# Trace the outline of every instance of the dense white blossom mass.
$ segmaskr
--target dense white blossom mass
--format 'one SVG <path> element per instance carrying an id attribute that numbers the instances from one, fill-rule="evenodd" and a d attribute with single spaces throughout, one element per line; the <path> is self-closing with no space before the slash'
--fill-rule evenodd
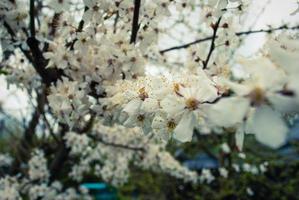
<path id="1" fill-rule="evenodd" d="M 60 156 L 67 156 L 73 160 L 68 175 L 73 181 L 80 183 L 86 174 L 92 173 L 104 181 L 116 185 L 124 184 L 128 179 L 131 166 L 163 172 L 191 183 L 205 182 L 210 183 L 216 178 L 207 168 L 199 174 L 183 166 L 165 149 L 168 141 L 189 142 L 195 139 L 195 133 L 206 138 L 210 135 L 232 134 L 237 151 L 242 151 L 246 134 L 253 134 L 259 142 L 273 148 L 281 147 L 285 142 L 288 132 L 288 120 L 299 111 L 299 46 L 298 35 L 287 31 L 289 27 L 283 26 L 278 29 L 278 34 L 269 35 L 265 44 L 259 53 L 250 58 L 235 56 L 235 49 L 241 45 L 240 37 L 251 32 L 239 32 L 239 18 L 246 13 L 246 9 L 250 2 L 242 0 L 143 0 L 139 1 L 123 0 L 116 1 L 100 0 L 57 0 L 39 1 L 42 5 L 30 4 L 26 1 L 2 0 L 0 4 L 1 41 L 3 51 L 8 58 L 2 61 L 5 65 L 7 81 L 29 91 L 44 89 L 49 111 L 57 125 L 47 137 L 54 141 L 58 140 L 57 154 L 52 155 L 39 148 L 32 150 L 26 167 L 27 173 L 7 175 L 0 179 L 0 199 L 20 199 L 25 196 L 35 199 L 90 199 L 84 189 L 64 188 L 62 182 L 51 174 L 56 172 Z M 172 49 L 158 50 L 158 43 L 164 35 L 170 34 L 168 20 L 178 15 L 183 22 L 200 7 L 200 26 L 205 43 L 173 48 L 189 48 L 185 62 L 172 62 L 168 52 Z M 256 174 L 265 172 L 268 164 L 264 162 L 258 166 L 245 163 L 241 165 L 233 164 L 234 172 L 244 171 Z M 155 75 L 147 75 L 146 68 L 155 65 L 168 72 Z M 7 155 L 0 155 L 0 166 L 10 166 L 14 160 Z M 219 167 L 220 176 L 227 178 L 230 172 L 223 167 Z M 232 147 L 225 144 L 221 146 L 223 153 L 230 153 Z M 41 6 L 40 13 L 32 14 L 32 7 Z M 236 66 L 242 72 L 241 76 L 235 73 Z"/>

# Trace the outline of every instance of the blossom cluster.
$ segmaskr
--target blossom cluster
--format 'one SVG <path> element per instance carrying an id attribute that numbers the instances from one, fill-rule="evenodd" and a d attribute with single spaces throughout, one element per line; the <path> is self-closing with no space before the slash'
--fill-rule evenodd
<path id="1" fill-rule="evenodd" d="M 77 199 L 84 199 L 88 200 L 91 199 L 87 192 L 83 187 L 78 190 L 74 188 L 64 188 L 61 182 L 57 181 L 51 182 L 49 180 L 49 172 L 47 166 L 47 161 L 42 151 L 36 150 L 32 155 L 29 164 L 28 177 L 19 175 L 13 176 L 6 175 L 0 179 L 0 199 L 19 200 L 23 199 L 25 197 L 29 198 L 33 200 L 42 199 L 52 200 L 57 199 L 65 200 L 66 199 L 72 200 Z"/>
<path id="2" fill-rule="evenodd" d="M 211 170 L 205 169 L 199 174 L 182 165 L 167 149 L 168 142 L 174 140 L 179 143 L 184 143 L 210 135 L 233 135 L 235 145 L 221 145 L 222 151 L 228 155 L 236 146 L 237 151 L 242 151 L 245 134 L 253 134 L 259 142 L 273 148 L 281 147 L 287 141 L 288 122 L 299 110 L 299 69 L 298 65 L 299 51 L 298 35 L 282 32 L 276 35 L 268 36 L 267 41 L 260 52 L 250 58 L 235 55 L 235 51 L 241 45 L 240 36 L 247 33 L 237 31 L 240 26 L 238 22 L 248 4 L 246 0 L 153 0 L 134 1 L 128 0 L 109 1 L 105 0 L 54 0 L 42 1 L 41 12 L 34 12 L 35 4 L 29 6 L 21 0 L 17 1 L 3 0 L 0 4 L 0 23 L 5 28 L 0 30 L 2 49 L 6 58 L 1 61 L 7 74 L 7 82 L 16 84 L 21 88 L 39 92 L 38 88 L 45 87 L 45 105 L 38 105 L 37 116 L 43 116 L 44 121 L 50 115 L 52 121 L 43 123 L 49 126 L 55 123 L 43 137 L 35 136 L 40 140 L 48 139 L 49 143 L 54 141 L 59 144 L 49 144 L 45 152 L 41 144 L 25 165 L 27 172 L 20 175 L 8 175 L 0 178 L 0 196 L 9 199 L 20 199 L 24 196 L 34 199 L 90 199 L 85 190 L 76 188 L 67 188 L 57 180 L 52 180 L 53 173 L 49 167 L 62 147 L 62 151 L 69 161 L 70 170 L 66 176 L 77 183 L 84 181 L 85 176 L 91 173 L 100 179 L 118 187 L 128 181 L 131 167 L 138 167 L 164 173 L 192 183 L 204 182 L 211 183 L 215 178 Z M 183 24 L 190 29 L 190 38 L 198 34 L 198 24 L 187 23 L 195 18 L 191 14 L 199 10 L 201 35 L 208 37 L 201 42 L 211 41 L 199 46 L 194 43 L 163 50 L 158 49 L 160 43 L 166 35 L 171 36 L 171 27 L 178 27 Z M 264 173 L 267 167 L 265 163 L 258 166 L 242 162 L 231 166 L 237 172 L 242 171 L 254 174 Z M 177 55 L 167 55 L 168 50 L 189 47 L 187 54 Z M 10 166 L 13 161 L 6 156 L 0 156 L 0 166 Z M 227 178 L 230 172 L 222 165 L 218 170 L 220 176 Z M 152 65 L 162 69 L 155 75 L 146 73 Z M 29 133 L 39 129 L 30 127 Z"/>
<path id="3" fill-rule="evenodd" d="M 73 166 L 70 175 L 75 181 L 81 181 L 84 175 L 93 171 L 95 175 L 101 177 L 104 181 L 109 182 L 114 185 L 120 185 L 125 183 L 129 176 L 129 170 L 130 164 L 143 168 L 165 173 L 184 180 L 187 182 L 197 182 L 197 174 L 184 167 L 169 154 L 165 149 L 165 144 L 158 142 L 154 135 L 148 135 L 146 138 L 138 128 L 127 128 L 117 125 L 111 126 L 104 126 L 98 122 L 88 136 L 73 132 L 67 133 L 65 137 L 67 145 L 70 147 L 72 155 L 79 158 L 79 162 Z"/>
<path id="4" fill-rule="evenodd" d="M 166 139 L 172 137 L 182 142 L 191 141 L 194 128 L 198 129 L 203 134 L 228 132 L 235 132 L 236 142 L 240 150 L 242 149 L 244 134 L 249 133 L 254 134 L 259 141 L 272 147 L 278 147 L 285 143 L 288 130 L 286 117 L 298 112 L 298 88 L 294 85 L 298 85 L 298 66 L 297 66 L 299 51 L 295 40 L 282 35 L 276 39 L 271 38 L 265 46 L 265 55 L 250 59 L 240 58 L 235 64 L 242 69 L 243 77 L 236 77 L 233 70 L 226 69 L 226 73 L 211 74 L 199 68 L 192 72 L 188 71 L 183 71 L 168 78 L 164 76 L 153 77 L 149 76 L 136 78 L 137 80 L 118 81 L 115 86 L 111 86 L 106 90 L 108 98 L 102 100 L 106 111 L 114 110 L 116 116 L 112 118 L 128 127 L 138 126 L 143 128 L 145 133 L 154 132 Z"/>

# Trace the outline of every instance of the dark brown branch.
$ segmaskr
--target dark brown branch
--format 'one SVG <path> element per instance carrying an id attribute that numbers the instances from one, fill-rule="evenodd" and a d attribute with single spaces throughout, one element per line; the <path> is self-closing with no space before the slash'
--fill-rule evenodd
<path id="1" fill-rule="evenodd" d="M 30 0 L 29 12 L 30 20 L 29 25 L 31 36 L 31 37 L 35 37 L 36 30 L 35 29 L 35 11 L 34 0 Z"/>
<path id="2" fill-rule="evenodd" d="M 291 27 L 289 27 L 286 25 L 282 25 L 282 26 L 275 28 L 264 29 L 256 30 L 252 30 L 241 32 L 237 32 L 236 34 L 237 36 L 246 35 L 258 33 L 270 33 L 281 30 L 295 30 L 299 29 L 299 25 Z"/>
<path id="3" fill-rule="evenodd" d="M 238 36 L 254 34 L 259 33 L 271 33 L 275 31 L 284 30 L 298 30 L 299 28 L 299 26 L 289 27 L 285 25 L 275 28 L 264 29 L 256 30 L 252 30 L 241 32 L 234 33 Z M 160 51 L 161 54 L 171 51 L 176 50 L 187 48 L 193 45 L 211 40 L 213 39 L 213 36 L 210 36 L 205 38 L 199 39 L 198 39 L 194 41 L 181 45 L 168 48 L 165 49 Z M 218 36 L 215 37 L 218 38 Z"/>
<path id="4" fill-rule="evenodd" d="M 3 22 L 5 29 L 6 27 L 7 32 L 9 33 L 12 38 L 12 41 L 15 42 L 16 41 L 14 37 L 15 37 L 15 34 L 13 30 L 5 20 L 4 23 Z"/>
<path id="5" fill-rule="evenodd" d="M 117 25 L 119 18 L 119 11 L 117 11 L 116 14 L 114 21 L 113 28 L 113 33 L 116 33 L 117 29 Z"/>
<path id="6" fill-rule="evenodd" d="M 59 175 L 61 173 L 59 173 L 63 167 L 63 166 L 67 160 L 70 150 L 69 147 L 68 149 L 63 139 L 61 140 L 60 141 L 60 145 L 59 143 L 58 149 L 55 155 L 54 154 L 54 158 L 50 164 L 49 168 L 51 177 L 50 178 L 51 181 L 55 180 Z M 63 137 L 68 130 L 69 132 L 69 128 L 66 125 L 62 124 L 60 124 L 61 126 L 61 135 L 62 139 Z"/>
<path id="7" fill-rule="evenodd" d="M 24 50 L 21 45 L 17 45 L 23 53 L 29 61 L 30 61 L 37 72 L 41 77 L 43 81 L 46 85 L 50 85 L 53 82 L 57 81 L 57 80 L 60 76 L 61 78 L 62 72 L 57 69 L 53 68 L 46 68 L 48 61 L 44 58 L 43 53 L 40 49 L 39 46 L 39 41 L 34 37 L 30 37 L 27 39 L 27 43 L 30 49 L 30 51 Z M 4 26 L 11 37 L 13 42 L 16 42 L 16 38 L 15 40 L 16 35 L 13 30 L 8 23 L 4 21 Z"/>
<path id="8" fill-rule="evenodd" d="M 46 85 L 50 85 L 52 82 L 56 82 L 62 75 L 62 72 L 59 70 L 55 68 L 46 68 L 48 61 L 44 58 L 43 53 L 40 49 L 39 46 L 39 41 L 34 37 L 30 37 L 27 39 L 27 43 L 31 51 L 32 57 L 33 58 L 32 61 L 33 66 L 37 72 L 41 77 L 43 81 Z"/>
<path id="9" fill-rule="evenodd" d="M 78 39 L 76 38 L 71 41 L 65 44 L 67 45 L 64 45 L 68 48 L 70 48 L 70 50 L 74 50 L 74 46 Z M 81 19 L 76 30 L 77 34 L 78 33 L 82 32 L 84 27 L 84 23 L 85 23 L 83 19 Z M 86 12 L 89 8 L 87 7 L 85 7 L 84 12 Z"/>
<path id="10" fill-rule="evenodd" d="M 62 139 L 60 142 L 57 153 L 55 155 L 53 160 L 50 164 L 50 173 L 51 175 L 50 180 L 52 181 L 56 179 L 59 175 L 60 173 L 58 172 L 62 170 L 59 169 L 62 169 L 68 159 L 70 151 L 70 150 L 66 145 L 64 140 Z M 94 116 L 91 116 L 91 118 L 85 125 L 82 129 L 77 131 L 80 135 L 81 134 L 88 132 L 92 129 L 94 122 Z M 62 128 L 61 133 L 62 138 L 69 129 L 69 127 L 68 126 L 64 124 L 60 124 Z"/>
<path id="11" fill-rule="evenodd" d="M 52 21 L 50 25 L 50 29 L 51 27 L 49 34 L 49 35 L 54 36 L 55 36 L 59 22 L 59 21 L 61 17 L 61 13 L 55 13 L 52 19 Z"/>
<path id="12" fill-rule="evenodd" d="M 221 20 L 222 17 L 221 17 L 217 20 L 216 24 L 213 24 L 211 25 L 213 29 L 213 34 L 211 44 L 209 51 L 209 52 L 205 61 L 203 61 L 203 69 L 206 69 L 208 65 L 208 63 L 215 48 L 215 41 L 217 37 L 217 31 L 219 27 Z"/>
<path id="13" fill-rule="evenodd" d="M 84 25 L 84 20 L 82 20 L 84 19 L 80 20 L 78 27 L 76 31 L 77 32 L 82 32 Z M 84 9 L 87 10 L 87 8 Z"/>
<path id="14" fill-rule="evenodd" d="M 59 175 L 61 173 L 59 173 L 63 167 L 64 164 L 67 160 L 69 155 L 70 149 L 66 147 L 65 143 L 63 142 L 61 142 L 61 143 L 53 161 L 51 162 L 50 167 L 50 176 L 51 174 L 50 180 L 52 181 L 56 179 Z"/>
<path id="15" fill-rule="evenodd" d="M 16 36 L 13 30 L 10 26 L 5 20 L 3 24 L 7 31 L 11 37 L 11 40 L 14 42 L 16 42 L 15 36 L 16 38 Z M 29 51 L 24 50 L 22 46 L 23 45 L 18 45 L 19 48 L 28 60 L 32 63 L 33 61 Z"/>
<path id="16" fill-rule="evenodd" d="M 135 43 L 137 38 L 137 35 L 139 27 L 139 22 L 138 24 L 139 18 L 139 12 L 140 8 L 141 0 L 135 0 L 134 3 L 134 10 L 132 24 L 132 30 L 131 34 L 130 43 Z"/>
<path id="17" fill-rule="evenodd" d="M 44 112 L 42 115 L 42 116 L 44 120 L 45 124 L 47 127 L 51 136 L 52 136 L 56 143 L 59 144 L 60 142 L 60 141 L 56 135 L 55 134 L 46 116 Z"/>
<path id="18" fill-rule="evenodd" d="M 202 39 L 200 39 L 196 40 L 192 42 L 181 45 L 168 48 L 160 51 L 161 54 L 174 50 L 185 49 L 183 48 L 188 48 L 188 47 L 198 43 L 205 42 L 210 40 L 214 37 L 210 36 Z"/>

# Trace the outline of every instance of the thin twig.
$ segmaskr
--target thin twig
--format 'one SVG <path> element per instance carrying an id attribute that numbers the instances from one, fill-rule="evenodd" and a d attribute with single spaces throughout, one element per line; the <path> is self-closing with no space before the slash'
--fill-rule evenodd
<path id="1" fill-rule="evenodd" d="M 44 58 L 43 53 L 43 51 L 39 48 L 39 44 L 40 42 L 34 37 L 30 37 L 27 39 L 27 43 L 30 49 L 30 52 L 26 50 L 23 49 L 21 45 L 17 45 L 26 57 L 31 63 L 46 85 L 50 85 L 53 81 L 54 82 L 62 76 L 62 72 L 59 70 L 55 68 L 46 68 L 48 61 Z M 16 42 L 16 35 L 14 31 L 6 21 L 3 22 L 4 26 L 11 37 L 13 42 Z"/>
<path id="2" fill-rule="evenodd" d="M 55 36 L 58 26 L 60 18 L 61 18 L 61 13 L 55 13 L 52 19 L 50 26 L 51 29 L 50 30 L 49 35 L 54 36 Z"/>
<path id="3" fill-rule="evenodd" d="M 119 15 L 119 11 L 117 11 L 116 14 L 114 21 L 113 28 L 113 33 L 116 33 L 117 29 L 117 24 L 120 16 Z"/>
<path id="4" fill-rule="evenodd" d="M 219 18 L 215 24 L 212 24 L 213 32 L 213 34 L 211 44 L 209 51 L 209 52 L 205 61 L 203 61 L 203 69 L 206 69 L 208 65 L 208 63 L 215 48 L 215 41 L 217 37 L 217 33 L 221 20 L 222 17 L 219 17 Z"/>
<path id="5" fill-rule="evenodd" d="M 74 46 L 75 44 L 78 40 L 78 38 L 74 38 L 76 39 L 71 40 L 73 41 L 67 42 L 65 46 L 71 50 L 73 51 L 74 50 Z M 80 21 L 76 30 L 76 33 L 78 33 L 82 32 L 84 27 L 84 23 L 85 23 L 83 19 L 83 15 L 82 18 Z M 89 8 L 87 6 L 85 6 L 84 10 L 84 14 Z"/>
<path id="6" fill-rule="evenodd" d="M 139 22 L 138 24 L 139 18 L 139 12 L 140 8 L 141 0 L 135 0 L 134 3 L 134 10 L 132 24 L 132 30 L 131 34 L 130 43 L 135 43 L 137 38 L 137 35 L 139 27 Z"/>
<path id="7" fill-rule="evenodd" d="M 44 120 L 45 124 L 49 130 L 50 135 L 52 136 L 56 143 L 60 143 L 60 141 L 56 135 L 55 134 L 47 118 L 46 117 L 45 113 L 43 113 L 42 116 Z"/>
<path id="8" fill-rule="evenodd" d="M 251 30 L 242 32 L 238 32 L 234 34 L 237 36 L 248 35 L 250 34 L 261 33 L 270 33 L 281 30 L 297 30 L 299 29 L 299 25 L 291 27 L 289 27 L 286 25 L 282 25 L 282 26 L 275 28 L 264 29 L 256 30 Z M 165 49 L 160 51 L 161 54 L 171 51 L 176 50 L 187 48 L 193 45 L 211 40 L 213 39 L 213 36 L 208 36 L 208 37 L 200 39 L 198 39 L 194 41 L 181 45 L 168 48 Z M 215 37 L 218 38 L 218 36 Z"/>
<path id="9" fill-rule="evenodd" d="M 88 136 L 93 139 L 105 145 L 114 147 L 119 148 L 128 149 L 126 150 L 140 151 L 144 151 L 146 150 L 142 147 L 130 146 L 128 145 L 115 143 L 103 140 L 102 138 L 94 136 L 95 135 L 91 135 L 89 134 Z"/>

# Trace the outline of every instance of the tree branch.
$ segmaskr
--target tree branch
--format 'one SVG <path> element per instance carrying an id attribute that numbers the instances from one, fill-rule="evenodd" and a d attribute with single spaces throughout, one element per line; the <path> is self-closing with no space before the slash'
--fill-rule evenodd
<path id="1" fill-rule="evenodd" d="M 53 160 L 50 164 L 50 176 L 51 174 L 50 180 L 52 181 L 56 179 L 59 175 L 61 173 L 57 172 L 65 165 L 65 163 L 69 157 L 70 149 L 66 146 L 64 139 L 60 140 L 59 148 Z M 89 132 L 89 130 L 93 127 L 94 121 L 94 116 L 91 116 L 91 118 L 85 125 L 81 130 L 78 130 L 78 133 L 82 134 L 83 133 Z M 67 131 L 69 131 L 69 127 L 67 125 L 61 124 L 62 129 L 61 134 L 62 138 L 64 136 Z"/>
<path id="2" fill-rule="evenodd" d="M 31 36 L 31 37 L 35 37 L 36 30 L 35 29 L 35 13 L 34 0 L 30 0 L 30 7 L 29 12 L 30 20 L 29 25 Z"/>
<path id="3" fill-rule="evenodd" d="M 46 85 L 50 85 L 53 82 L 55 82 L 61 77 L 62 73 L 61 71 L 55 68 L 46 68 L 48 61 L 44 58 L 43 53 L 40 49 L 39 46 L 39 41 L 34 37 L 30 37 L 27 39 L 27 43 L 31 51 L 32 57 L 32 63 L 34 67 L 37 72 L 41 77 L 43 81 Z"/>
<path id="4" fill-rule="evenodd" d="M 28 159 L 28 157 L 32 143 L 36 128 L 39 122 L 40 117 L 44 111 L 44 106 L 46 102 L 46 100 L 45 87 L 42 87 L 41 92 L 37 92 L 37 97 L 36 102 L 37 100 L 37 105 L 35 110 L 29 123 L 24 132 L 24 134 L 16 149 L 16 153 L 23 161 Z M 20 160 L 15 160 L 15 161 L 12 166 L 12 173 L 16 173 L 19 168 L 22 161 Z"/>
<path id="5" fill-rule="evenodd" d="M 286 25 L 285 25 L 275 28 L 263 29 L 255 30 L 251 30 L 242 32 L 238 32 L 234 34 L 237 36 L 248 35 L 252 34 L 261 33 L 270 33 L 281 30 L 297 30 L 299 29 L 299 25 L 297 26 L 289 27 Z M 171 51 L 176 50 L 187 48 L 193 45 L 211 40 L 213 39 L 213 36 L 208 36 L 208 37 L 196 40 L 182 45 L 170 47 L 160 51 L 161 54 Z M 218 38 L 218 36 L 215 37 Z"/>
<path id="6" fill-rule="evenodd" d="M 76 38 L 71 41 L 65 44 L 67 45 L 64 45 L 68 48 L 70 48 L 70 50 L 74 50 L 74 46 L 78 39 Z M 77 33 L 79 33 L 83 31 L 84 25 L 85 21 L 84 23 L 83 17 L 80 21 L 76 30 Z M 84 12 L 85 12 L 89 9 L 87 6 L 84 8 Z"/>
<path id="7" fill-rule="evenodd" d="M 60 70 L 53 68 L 46 68 L 48 61 L 44 58 L 43 53 L 40 49 L 39 46 L 39 41 L 34 37 L 30 37 L 27 39 L 27 43 L 30 49 L 30 51 L 24 50 L 21 45 L 17 45 L 26 57 L 31 63 L 35 69 L 37 73 L 41 76 L 42 80 L 46 85 L 50 85 L 53 82 L 57 81 L 57 79 L 61 77 L 62 73 Z M 4 26 L 11 37 L 13 42 L 16 42 L 16 38 L 15 40 L 16 35 L 13 30 L 10 26 L 5 20 L 4 22 Z"/>
<path id="8" fill-rule="evenodd" d="M 61 15 L 61 13 L 55 13 L 53 17 L 50 25 L 51 29 L 50 30 L 49 35 L 54 36 L 55 36 L 59 22 Z"/>
<path id="9" fill-rule="evenodd" d="M 121 148 L 129 150 L 138 151 L 144 151 L 146 150 L 142 147 L 129 146 L 129 145 L 120 144 L 106 141 L 99 137 L 97 137 L 93 135 L 91 135 L 89 134 L 88 136 L 96 141 L 97 141 L 103 144 L 108 146 L 112 146 L 117 148 Z"/>
<path id="10" fill-rule="evenodd" d="M 140 8 L 141 0 L 135 0 L 134 3 L 134 10 L 132 24 L 132 29 L 130 43 L 135 43 L 137 38 L 137 35 L 139 27 L 139 22 L 138 24 L 139 18 L 139 12 Z"/>
<path id="11" fill-rule="evenodd" d="M 203 61 L 203 69 L 206 69 L 208 65 L 208 63 L 213 52 L 215 48 L 215 41 L 217 36 L 217 32 L 222 18 L 221 16 L 216 23 L 217 24 L 212 24 L 213 32 L 213 34 L 210 48 L 209 52 L 205 61 Z"/>
<path id="12" fill-rule="evenodd" d="M 63 166 L 65 162 L 66 162 L 69 155 L 70 149 L 68 148 L 67 147 L 63 139 L 60 142 L 58 149 L 55 155 L 54 154 L 54 158 L 50 164 L 49 168 L 50 174 L 50 180 L 52 181 L 56 179 L 59 175 L 60 174 L 59 172 L 60 170 Z M 69 129 L 66 125 L 61 124 L 61 129 L 62 127 L 61 133 L 62 138 Z"/>

